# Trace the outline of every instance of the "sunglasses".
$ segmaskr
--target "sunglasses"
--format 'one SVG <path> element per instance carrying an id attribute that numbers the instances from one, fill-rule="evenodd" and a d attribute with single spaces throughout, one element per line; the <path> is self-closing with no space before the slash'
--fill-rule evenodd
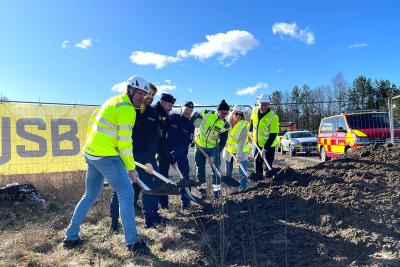
<path id="1" fill-rule="evenodd" d="M 243 116 L 243 113 L 235 112 L 234 114 L 237 116 Z"/>

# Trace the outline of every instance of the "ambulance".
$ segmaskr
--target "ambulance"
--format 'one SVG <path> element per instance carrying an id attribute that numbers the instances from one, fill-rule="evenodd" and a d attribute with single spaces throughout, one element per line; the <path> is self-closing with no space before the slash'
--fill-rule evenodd
<path id="1" fill-rule="evenodd" d="M 383 144 L 390 141 L 390 132 L 389 117 L 387 112 L 381 112 L 372 111 L 366 112 L 343 113 L 322 119 L 320 124 L 318 138 L 318 149 L 319 155 L 322 161 L 326 161 L 332 158 L 336 158 L 346 153 L 353 151 L 359 147 L 379 143 Z M 397 122 L 395 122 L 395 138 L 400 137 L 400 128 Z"/>

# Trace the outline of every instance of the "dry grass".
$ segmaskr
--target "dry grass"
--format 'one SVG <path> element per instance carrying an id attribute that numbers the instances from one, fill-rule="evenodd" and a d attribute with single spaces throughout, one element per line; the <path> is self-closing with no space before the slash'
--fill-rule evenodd
<path id="1" fill-rule="evenodd" d="M 135 217 L 139 233 L 147 242 L 151 249 L 151 254 L 144 257 L 132 255 L 126 251 L 123 234 L 113 235 L 109 230 L 110 220 L 108 216 L 109 202 L 111 195 L 111 188 L 106 188 L 92 208 L 81 228 L 80 237 L 86 241 L 80 249 L 66 250 L 62 247 L 62 241 L 74 208 L 84 192 L 84 172 L 45 174 L 17 176 L 0 176 L 0 185 L 13 182 L 24 183 L 32 183 L 46 199 L 45 203 L 29 202 L 14 203 L 7 201 L 0 202 L 0 266 L 89 266 L 93 265 L 102 266 L 189 266 L 208 265 L 205 255 L 201 254 L 200 239 L 189 212 L 183 214 L 180 210 L 162 211 L 163 215 L 171 219 L 171 223 L 164 229 L 145 229 L 143 217 L 139 214 Z M 178 207 L 179 197 L 173 197 L 172 202 Z"/>

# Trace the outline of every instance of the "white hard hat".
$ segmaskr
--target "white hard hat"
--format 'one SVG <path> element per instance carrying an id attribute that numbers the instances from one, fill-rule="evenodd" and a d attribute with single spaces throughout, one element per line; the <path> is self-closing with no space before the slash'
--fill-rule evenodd
<path id="1" fill-rule="evenodd" d="M 266 94 L 261 94 L 258 98 L 258 103 L 269 103 L 271 102 L 271 98 L 270 95 L 269 95 L 265 93 Z"/>
<path id="2" fill-rule="evenodd" d="M 141 90 L 147 93 L 148 93 L 149 89 L 149 83 L 144 79 L 140 77 L 135 76 L 128 79 L 127 83 L 128 87 L 132 87 L 132 88 Z"/>
<path id="3" fill-rule="evenodd" d="M 239 112 L 244 113 L 245 111 L 245 110 L 244 106 L 240 105 L 234 105 L 233 110 L 233 112 Z"/>

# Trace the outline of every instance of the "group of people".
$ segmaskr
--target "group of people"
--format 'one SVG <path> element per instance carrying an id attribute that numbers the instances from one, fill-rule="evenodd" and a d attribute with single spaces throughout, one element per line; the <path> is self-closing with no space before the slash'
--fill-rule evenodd
<path id="1" fill-rule="evenodd" d="M 215 110 L 206 110 L 200 113 L 193 113 L 194 105 L 192 101 L 188 101 L 182 106 L 179 114 L 170 114 L 176 100 L 171 94 L 162 94 L 160 99 L 155 105 L 151 105 L 157 92 L 156 86 L 139 77 L 128 79 L 126 92 L 109 99 L 92 114 L 89 122 L 86 141 L 83 150 L 84 157 L 87 164 L 85 193 L 75 208 L 71 221 L 67 229 L 63 247 L 70 248 L 82 244 L 79 234 L 80 227 L 90 208 L 102 191 L 105 177 L 114 190 L 110 204 L 111 230 L 115 233 L 120 231 L 119 216 L 121 218 L 127 249 L 133 252 L 148 250 L 147 244 L 138 235 L 135 222 L 135 207 L 137 208 L 141 189 L 140 182 L 152 189 L 159 187 L 163 182 L 152 174 L 155 170 L 167 178 L 170 166 L 179 169 L 184 179 L 189 179 L 190 168 L 188 158 L 189 146 L 196 146 L 195 158 L 200 195 L 203 200 L 207 199 L 206 164 L 214 165 L 212 176 L 212 197 L 217 199 L 221 197 L 221 177 L 220 173 L 221 157 L 225 162 L 225 174 L 231 177 L 234 164 L 240 166 L 240 183 L 239 190 L 245 190 L 248 186 L 248 159 L 252 143 L 259 148 L 254 150 L 255 171 L 257 175 L 263 176 L 265 160 L 272 166 L 279 127 L 279 117 L 269 108 L 270 98 L 266 93 L 257 98 L 259 105 L 254 108 L 249 121 L 245 119 L 245 106 L 235 105 L 231 108 L 223 99 Z M 167 219 L 160 215 L 159 208 L 169 209 L 168 195 L 161 196 L 142 193 L 142 208 L 146 228 L 156 228 L 167 224 Z M 185 210 L 190 208 L 190 199 L 187 190 L 181 188 L 181 208 Z M 145 168 L 138 168 L 135 162 L 143 164 Z M 195 128 L 199 129 L 195 137 Z"/>

